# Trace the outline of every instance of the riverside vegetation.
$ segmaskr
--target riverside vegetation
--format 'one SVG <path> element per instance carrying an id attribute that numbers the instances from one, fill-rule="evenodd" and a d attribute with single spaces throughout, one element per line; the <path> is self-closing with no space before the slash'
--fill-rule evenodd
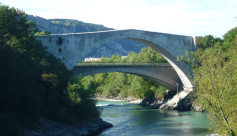
<path id="1" fill-rule="evenodd" d="M 213 130 L 220 135 L 224 135 L 237 136 L 237 108 L 236 110 L 237 102 L 237 40 L 237 28 L 233 28 L 225 34 L 223 35 L 223 39 L 217 38 L 210 35 L 203 37 L 197 37 L 196 43 L 199 47 L 195 54 L 191 52 L 187 52 L 187 59 L 183 56 L 179 56 L 178 59 L 188 64 L 192 65 L 193 69 L 194 77 L 193 82 L 195 86 L 194 90 L 193 99 L 195 105 L 201 106 L 205 109 L 210 113 L 209 119 L 212 129 Z"/>
<path id="2" fill-rule="evenodd" d="M 96 108 L 94 99 L 87 99 L 92 97 L 94 93 L 93 90 L 94 85 L 84 87 L 79 81 L 72 78 L 72 74 L 61 61 L 54 56 L 48 53 L 40 41 L 37 41 L 34 35 L 39 33 L 35 24 L 26 20 L 26 14 L 18 15 L 16 13 L 16 9 L 2 4 L 0 2 L 0 79 L 0 135 L 2 136 L 19 135 L 19 128 L 27 128 L 34 129 L 34 124 L 39 122 L 41 117 L 69 124 L 88 121 L 94 117 L 99 117 L 100 111 Z"/>

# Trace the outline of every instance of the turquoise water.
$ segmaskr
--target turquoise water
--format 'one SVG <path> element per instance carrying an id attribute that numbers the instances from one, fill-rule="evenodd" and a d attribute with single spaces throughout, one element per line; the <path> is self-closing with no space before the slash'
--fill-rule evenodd
<path id="1" fill-rule="evenodd" d="M 212 133 L 208 131 L 208 126 L 207 119 L 208 113 L 204 113 L 196 112 L 186 111 L 166 110 L 152 109 L 134 104 L 127 104 L 121 105 L 122 102 L 114 102 L 98 101 L 97 105 L 115 104 L 112 106 L 102 106 L 103 110 L 101 116 L 102 119 L 113 124 L 114 127 L 105 130 L 98 136 L 132 136 L 130 135 L 139 136 L 197 136 L 205 136 Z"/>
<path id="2" fill-rule="evenodd" d="M 98 106 L 102 106 L 115 105 L 122 105 L 127 104 L 127 102 L 121 101 L 100 101 L 102 100 L 98 101 L 99 102 L 95 105 Z"/>

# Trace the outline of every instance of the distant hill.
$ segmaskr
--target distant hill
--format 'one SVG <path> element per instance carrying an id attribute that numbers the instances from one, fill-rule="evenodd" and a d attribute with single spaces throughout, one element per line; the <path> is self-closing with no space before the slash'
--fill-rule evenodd
<path id="1" fill-rule="evenodd" d="M 27 18 L 30 21 L 32 21 L 36 23 L 39 28 L 40 31 L 46 31 L 46 30 L 54 34 L 77 33 L 84 32 L 102 31 L 111 30 L 116 30 L 112 28 L 108 28 L 102 25 L 95 24 L 89 23 L 85 23 L 81 21 L 69 19 L 45 19 L 41 17 L 30 15 L 28 15 Z M 118 40 L 112 41 L 101 46 L 86 56 L 87 57 L 96 57 L 94 58 L 103 57 L 112 57 L 110 56 L 115 55 L 119 54 L 123 56 L 126 56 L 129 52 L 133 51 L 139 53 L 143 47 L 147 47 L 147 46 L 138 42 L 125 39 L 120 39 Z"/>
<path id="2" fill-rule="evenodd" d="M 81 21 L 69 19 L 48 19 L 48 21 L 50 21 L 52 23 L 60 25 L 69 26 L 74 27 L 75 28 L 75 32 L 85 32 L 100 31 L 113 30 L 115 29 L 104 27 L 106 26 L 95 24 L 89 23 L 85 23 Z"/>

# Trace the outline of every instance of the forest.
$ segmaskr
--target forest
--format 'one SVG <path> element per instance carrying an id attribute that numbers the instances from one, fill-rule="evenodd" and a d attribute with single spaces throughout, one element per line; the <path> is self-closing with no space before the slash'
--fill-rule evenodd
<path id="1" fill-rule="evenodd" d="M 71 73 L 61 61 L 51 54 L 47 52 L 46 48 L 42 45 L 41 41 L 36 40 L 35 35 L 46 32 L 39 32 L 35 23 L 26 20 L 26 14 L 17 15 L 15 8 L 9 8 L 9 6 L 0 4 L 0 82 L 0 136 L 15 136 L 20 134 L 19 127 L 22 128 L 35 129 L 35 123 L 39 123 L 41 117 L 48 119 L 70 124 L 87 121 L 94 117 L 98 117 L 100 114 L 100 110 L 95 105 L 96 101 L 88 98 L 92 98 L 94 93 L 92 87 L 83 88 L 83 85 L 73 78 Z"/>

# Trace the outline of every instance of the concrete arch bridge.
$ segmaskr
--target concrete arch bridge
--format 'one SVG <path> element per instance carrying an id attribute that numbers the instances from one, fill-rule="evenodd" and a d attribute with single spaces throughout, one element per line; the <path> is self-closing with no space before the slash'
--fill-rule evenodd
<path id="1" fill-rule="evenodd" d="M 169 63 L 173 67 L 173 71 L 167 69 L 165 70 L 165 66 L 155 67 L 150 67 L 134 66 L 126 66 L 127 69 L 125 71 L 125 67 L 116 68 L 111 66 L 110 68 L 103 66 L 92 66 L 98 70 L 96 71 L 105 72 L 122 72 L 134 74 L 147 78 L 154 81 L 159 81 L 159 83 L 170 89 L 175 87 L 177 82 L 183 86 L 184 90 L 188 90 L 191 91 L 193 86 L 190 79 L 189 75 L 192 75 L 191 68 L 184 63 L 177 61 L 177 56 L 185 56 L 186 51 L 196 51 L 195 42 L 195 38 L 189 36 L 185 36 L 170 34 L 156 32 L 152 32 L 139 30 L 132 30 L 115 30 L 109 31 L 89 32 L 83 33 L 61 34 L 54 34 L 41 36 L 37 36 L 37 39 L 42 41 L 43 45 L 48 47 L 48 51 L 54 54 L 58 59 L 59 57 L 69 70 L 73 70 L 74 74 L 78 74 L 78 70 L 77 63 L 83 60 L 85 56 L 100 46 L 108 42 L 119 39 L 125 39 L 137 41 L 151 47 L 162 55 Z M 170 74 L 178 76 L 167 76 Z M 93 74 L 93 72 L 86 72 Z M 161 80 L 162 77 L 165 80 Z M 170 80 L 166 80 L 167 77 Z"/>
<path id="2" fill-rule="evenodd" d="M 94 63 L 90 63 L 86 62 L 84 63 L 79 63 L 74 67 L 72 71 L 73 71 L 74 75 L 81 75 L 82 77 L 99 73 L 110 72 L 116 72 L 127 73 L 137 75 L 145 78 L 160 84 L 168 89 L 172 90 L 176 90 L 176 83 L 180 84 L 178 85 L 183 85 L 179 77 L 173 68 L 169 63 L 102 63 L 98 62 Z M 178 86 L 179 88 L 182 86 Z"/>

